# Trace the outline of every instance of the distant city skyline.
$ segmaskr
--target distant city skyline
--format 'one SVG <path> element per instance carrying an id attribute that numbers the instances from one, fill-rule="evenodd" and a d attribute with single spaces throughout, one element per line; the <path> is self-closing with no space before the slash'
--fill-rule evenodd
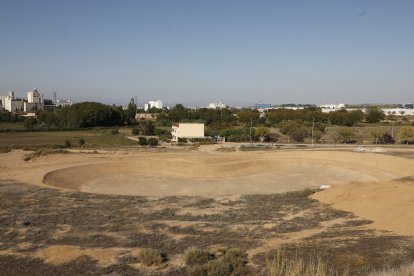
<path id="1" fill-rule="evenodd" d="M 0 11 L 0 94 L 5 95 L 13 89 L 19 97 L 36 87 L 50 99 L 56 90 L 59 98 L 67 98 L 77 101 L 95 101 L 126 105 L 131 98 L 137 97 L 139 106 L 153 99 L 161 99 L 165 104 L 206 105 L 215 101 L 221 101 L 229 105 L 253 105 L 258 102 L 275 104 L 288 103 L 309 103 L 313 104 L 334 103 L 405 103 L 414 101 L 414 39 L 412 31 L 414 24 L 414 2 L 407 0 L 387 1 L 383 0 L 359 1 L 262 1 L 232 0 L 192 1 L 188 0 L 122 1 L 96 0 L 83 1 L 25 0 L 3 0 Z"/>

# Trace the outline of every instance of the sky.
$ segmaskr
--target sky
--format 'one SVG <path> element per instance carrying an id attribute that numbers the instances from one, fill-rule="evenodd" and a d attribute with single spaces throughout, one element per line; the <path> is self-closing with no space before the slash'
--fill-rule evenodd
<path id="1" fill-rule="evenodd" d="M 258 102 L 277 104 L 286 103 L 403 103 L 414 101 L 414 1 L 393 0 L 324 0 L 249 1 L 243 0 L 149 0 L 145 1 L 105 0 L 0 0 L 0 95 L 14 89 L 16 95 L 22 97 L 31 89 L 37 88 L 49 99 L 55 90 L 59 97 L 82 101 L 89 100 L 126 105 L 131 97 L 137 97 L 139 106 L 151 99 L 159 99 L 168 104 L 206 105 L 211 102 L 220 100 L 229 105 L 252 105 Z"/>

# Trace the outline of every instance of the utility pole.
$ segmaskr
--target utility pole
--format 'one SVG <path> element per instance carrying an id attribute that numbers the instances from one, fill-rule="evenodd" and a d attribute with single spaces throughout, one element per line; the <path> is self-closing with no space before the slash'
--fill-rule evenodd
<path id="1" fill-rule="evenodd" d="M 250 140 L 251 148 L 253 146 L 252 137 L 252 117 L 251 119 L 250 122 L 251 120 L 250 131 Z"/>
<path id="2" fill-rule="evenodd" d="M 314 119 L 313 117 L 312 126 L 312 149 L 314 146 Z"/>

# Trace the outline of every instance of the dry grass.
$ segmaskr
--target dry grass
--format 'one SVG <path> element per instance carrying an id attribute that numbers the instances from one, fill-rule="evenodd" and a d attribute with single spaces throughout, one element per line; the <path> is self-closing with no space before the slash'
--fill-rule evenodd
<path id="1" fill-rule="evenodd" d="M 28 161 L 33 159 L 37 157 L 50 155 L 53 154 L 65 154 L 69 153 L 69 151 L 62 149 L 55 149 L 53 150 L 49 149 L 44 149 L 40 150 L 37 150 L 35 151 L 24 155 L 23 158 L 24 161 Z"/>
<path id="2" fill-rule="evenodd" d="M 149 248 L 144 248 L 140 251 L 139 256 L 139 261 L 144 264 L 148 266 L 156 265 L 157 266 L 161 265 L 164 261 L 165 259 L 163 255 L 158 250 Z"/>
<path id="3" fill-rule="evenodd" d="M 313 258 L 306 262 L 302 259 L 298 257 L 291 258 L 287 258 L 284 253 L 284 250 L 277 250 L 272 258 L 266 256 L 265 261 L 265 267 L 266 275 L 271 276 L 318 276 L 349 275 L 346 271 L 341 274 L 339 274 L 330 267 L 327 264 L 320 256 Z"/>
<path id="4" fill-rule="evenodd" d="M 413 263 L 402 265 L 399 268 L 382 270 L 383 271 L 374 271 L 369 273 L 368 276 L 413 276 L 414 274 L 414 261 Z"/>
<path id="5" fill-rule="evenodd" d="M 201 249 L 196 247 L 191 247 L 185 251 L 185 261 L 186 265 L 192 266 L 197 265 L 201 265 L 205 264 L 214 257 L 214 256 L 207 251 Z"/>

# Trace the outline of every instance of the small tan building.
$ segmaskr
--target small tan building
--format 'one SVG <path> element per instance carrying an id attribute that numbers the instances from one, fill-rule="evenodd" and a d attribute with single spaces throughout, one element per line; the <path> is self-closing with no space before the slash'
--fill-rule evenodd
<path id="1" fill-rule="evenodd" d="M 172 133 L 171 131 L 172 137 L 172 141 L 178 141 L 178 138 L 190 138 L 188 139 L 195 138 L 203 138 L 205 137 L 204 132 L 204 124 L 200 123 L 179 123 L 178 126 L 172 126 Z"/>

